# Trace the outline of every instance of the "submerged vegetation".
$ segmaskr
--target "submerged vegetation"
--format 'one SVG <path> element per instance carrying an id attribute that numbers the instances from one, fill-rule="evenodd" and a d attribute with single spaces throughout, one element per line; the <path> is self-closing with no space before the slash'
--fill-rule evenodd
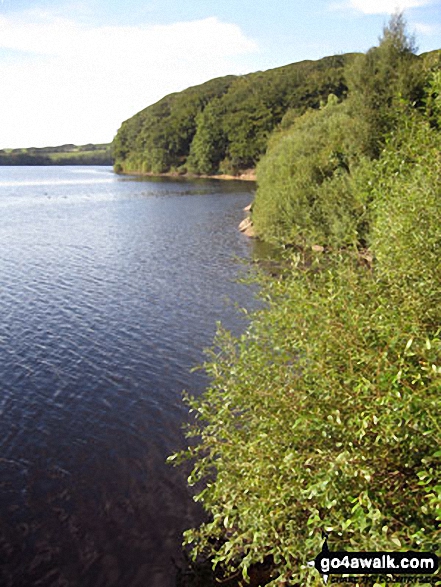
<path id="1" fill-rule="evenodd" d="M 226 576 L 239 575 L 245 581 L 260 562 L 271 566 L 271 585 L 322 585 L 320 575 L 306 564 L 322 550 L 322 531 L 328 531 L 331 550 L 376 551 L 416 550 L 437 552 L 440 541 L 441 503 L 440 467 L 441 317 L 441 55 L 417 56 L 401 14 L 395 14 L 385 28 L 378 47 L 348 62 L 342 87 L 348 88 L 348 100 L 341 100 L 346 91 L 331 94 L 322 108 L 278 117 L 281 122 L 269 139 L 268 150 L 258 166 L 258 189 L 252 217 L 257 231 L 264 239 L 284 244 L 288 251 L 283 274 L 276 278 L 263 273 L 258 277 L 265 306 L 252 315 L 246 332 L 238 338 L 221 329 L 205 366 L 212 384 L 201 398 L 186 397 L 197 422 L 188 429 L 189 449 L 170 458 L 175 464 L 189 459 L 194 464 L 189 480 L 208 515 L 206 523 L 184 535 L 194 557 L 208 560 Z M 218 96 L 209 112 L 198 115 L 218 143 L 225 146 L 223 131 L 215 122 L 215 113 L 225 102 Z M 201 161 L 198 141 L 191 148 L 190 159 Z M 204 160 L 215 169 L 216 149 Z M 253 154 L 265 149 L 252 146 Z"/>

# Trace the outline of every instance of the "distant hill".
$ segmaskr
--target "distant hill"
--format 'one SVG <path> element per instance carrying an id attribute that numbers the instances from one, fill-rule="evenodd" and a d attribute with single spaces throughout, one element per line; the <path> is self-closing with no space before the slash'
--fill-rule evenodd
<path id="1" fill-rule="evenodd" d="M 423 53 L 422 53 L 418 56 L 423 59 L 425 64 L 427 68 L 438 66 L 438 68 L 441 62 L 441 49 L 438 49 Z"/>
<path id="2" fill-rule="evenodd" d="M 51 147 L 10 149 L 0 150 L 0 165 L 113 165 L 113 158 L 111 152 L 111 144 L 89 144 L 81 146 L 77 146 L 72 144 L 66 144 L 61 146 Z"/>
<path id="3" fill-rule="evenodd" d="M 214 79 L 205 83 L 165 97 L 158 102 L 146 108 L 122 124 L 113 142 L 116 172 L 162 173 L 166 172 L 211 174 L 219 172 L 233 174 L 254 166 L 265 151 L 269 135 L 287 117 L 291 120 L 311 108 L 317 108 L 332 93 L 342 100 L 347 92 L 343 69 L 357 55 L 352 53 L 323 58 L 317 61 L 305 61 L 262 72 L 258 72 L 242 76 L 230 76 Z"/>

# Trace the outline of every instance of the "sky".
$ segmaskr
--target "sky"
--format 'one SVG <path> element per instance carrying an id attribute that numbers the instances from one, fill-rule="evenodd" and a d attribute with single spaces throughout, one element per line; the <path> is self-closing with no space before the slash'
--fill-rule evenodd
<path id="1" fill-rule="evenodd" d="M 329 55 L 367 50 L 376 45 L 390 14 L 398 9 L 404 11 L 410 33 L 415 33 L 419 53 L 441 48 L 441 0 L 196 0 L 0 0 L 0 148 L 35 147 L 110 142 L 123 121 L 166 95 L 220 76 L 264 70 L 308 59 L 317 59 Z"/>

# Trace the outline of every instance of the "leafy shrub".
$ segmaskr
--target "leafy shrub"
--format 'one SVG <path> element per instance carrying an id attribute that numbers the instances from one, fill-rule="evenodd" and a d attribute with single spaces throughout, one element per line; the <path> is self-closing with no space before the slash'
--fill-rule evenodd
<path id="1" fill-rule="evenodd" d="M 363 203 L 356 200 L 352 189 L 350 172 L 357 159 L 354 144 L 355 125 L 344 104 L 336 105 L 331 103 L 321 111 L 308 112 L 298 119 L 290 131 L 279 138 L 271 147 L 257 169 L 258 189 L 253 210 L 253 218 L 258 234 L 264 238 L 301 244 L 328 244 L 340 246 L 357 242 L 357 225 L 364 210 Z"/>
<path id="2" fill-rule="evenodd" d="M 200 440 L 186 455 L 196 459 L 190 482 L 199 488 L 197 498 L 210 514 L 210 521 L 185 534 L 196 555 L 205 555 L 232 571 L 240 569 L 245 577 L 251 565 L 271 557 L 275 566 L 274 585 L 283 580 L 292 585 L 319 585 L 317 574 L 304 566 L 321 550 L 321 529 L 332 533 L 332 547 L 356 550 L 436 549 L 439 537 L 435 521 L 440 518 L 437 476 L 440 436 L 439 408 L 441 341 L 438 332 L 429 332 L 413 317 L 409 323 L 406 311 L 389 303 L 387 286 L 354 259 L 317 257 L 307 269 L 296 260 L 285 279 L 267 281 L 262 290 L 269 307 L 255 315 L 247 332 L 236 340 L 223 330 L 218 333 L 217 346 L 205 367 L 213 382 L 204 397 L 189 401 L 200 422 L 189 434 Z"/>
<path id="3" fill-rule="evenodd" d="M 441 308 L 439 302 L 439 288 L 441 281 L 441 232 L 440 228 L 441 208 L 441 135 L 420 117 L 414 117 L 398 132 L 392 137 L 375 169 L 376 177 L 372 195 L 374 220 L 372 229 L 371 246 L 378 260 L 378 273 L 387 283 L 397 303 L 406 308 L 407 312 L 424 320 L 430 325 L 441 324 Z"/>

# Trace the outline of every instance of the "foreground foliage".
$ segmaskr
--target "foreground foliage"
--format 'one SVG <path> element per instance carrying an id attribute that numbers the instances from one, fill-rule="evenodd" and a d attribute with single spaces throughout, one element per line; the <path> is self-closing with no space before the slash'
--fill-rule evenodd
<path id="1" fill-rule="evenodd" d="M 393 140 L 376 167 L 377 178 L 371 189 L 377 192 L 372 246 L 377 259 L 373 269 L 367 268 L 357 252 L 293 256 L 283 278 L 260 278 L 267 308 L 256 313 L 246 333 L 237 339 L 220 330 L 211 359 L 205 366 L 213 384 L 202 398 L 189 400 L 200 424 L 189 433 L 200 440 L 185 456 L 197 459 L 189 483 L 203 486 L 197 496 L 212 517 L 209 522 L 187 533 L 186 540 L 194 545 L 194 553 L 211 557 L 232 571 L 240 567 L 245 577 L 250 566 L 271 557 L 278 579 L 294 585 L 316 585 L 318 576 L 304 565 L 320 551 L 322 528 L 332 533 L 332 547 L 356 550 L 436 550 L 440 541 L 441 491 L 439 480 L 441 455 L 440 404 L 441 378 L 440 285 L 441 161 L 432 158 L 439 135 L 427 127 L 404 131 L 415 136 L 413 147 L 406 145 L 414 160 L 405 173 L 395 174 L 397 154 Z M 420 152 L 421 134 L 432 149 Z"/>
<path id="2" fill-rule="evenodd" d="M 189 483 L 203 482 L 205 487 L 197 496 L 212 516 L 211 521 L 187 534 L 187 540 L 194 543 L 194 553 L 210 556 L 232 570 L 240 568 L 245 575 L 252 564 L 271 556 L 279 578 L 294 584 L 316 584 L 315 573 L 302 567 L 321 550 L 321 529 L 332 532 L 332 546 L 357 550 L 394 550 L 401 548 L 436 550 L 439 539 L 436 520 L 441 521 L 438 478 L 440 431 L 439 409 L 441 340 L 437 330 L 428 331 L 414 316 L 410 323 L 399 307 L 391 305 L 387 287 L 356 266 L 356 261 L 336 262 L 316 259 L 308 270 L 295 266 L 291 277 L 270 285 L 266 295 L 270 307 L 255 318 L 246 334 L 236 341 L 226 333 L 219 333 L 217 353 L 206 367 L 213 384 L 203 399 L 190 402 L 202 426 L 192 432 L 202 440 L 190 452 L 197 460 Z"/>
<path id="3" fill-rule="evenodd" d="M 365 135 L 349 131 L 377 122 L 364 112 L 354 115 L 354 103 L 338 104 L 334 98 L 319 112 L 307 114 L 273 136 L 271 148 L 260 168 L 259 192 L 254 211 L 256 226 L 267 238 L 290 242 L 293 248 L 281 277 L 259 276 L 265 308 L 254 313 L 247 331 L 237 339 L 221 329 L 205 366 L 212 385 L 201 398 L 186 398 L 197 420 L 187 433 L 192 440 L 189 449 L 170 460 L 193 459 L 193 469 L 189 481 L 209 515 L 207 522 L 185 534 L 194 556 L 208 558 L 231 574 L 240 571 L 245 581 L 256 562 L 272 562 L 272 585 L 322 585 L 317 572 L 305 565 L 321 551 L 323 529 L 330 533 L 331 550 L 347 549 L 355 551 L 398 550 L 437 551 L 440 542 L 441 502 L 440 468 L 441 462 L 441 261 L 441 77 L 435 60 L 424 73 L 420 104 L 396 96 L 384 106 L 385 115 L 368 150 Z M 391 29 L 408 51 L 402 20 L 396 18 Z M 391 38 L 386 29 L 384 36 L 390 49 Z M 323 248 L 309 246 L 318 242 Z"/>

